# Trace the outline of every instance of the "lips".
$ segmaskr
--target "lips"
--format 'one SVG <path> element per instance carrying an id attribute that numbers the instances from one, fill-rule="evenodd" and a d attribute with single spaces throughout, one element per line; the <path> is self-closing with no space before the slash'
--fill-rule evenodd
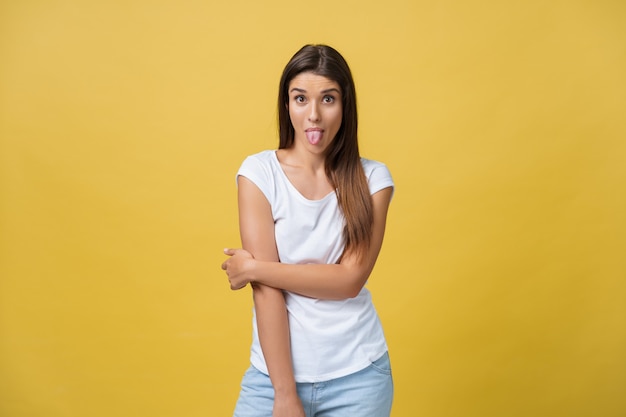
<path id="1" fill-rule="evenodd" d="M 323 135 L 324 131 L 321 129 L 316 128 L 312 128 L 305 131 L 307 139 L 311 145 L 316 145 L 321 139 Z"/>

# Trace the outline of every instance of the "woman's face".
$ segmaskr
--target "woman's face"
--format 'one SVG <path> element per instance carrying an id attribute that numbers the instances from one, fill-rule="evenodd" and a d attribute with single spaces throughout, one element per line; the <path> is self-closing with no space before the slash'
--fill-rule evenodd
<path id="1" fill-rule="evenodd" d="M 314 153 L 322 154 L 334 139 L 341 126 L 342 120 L 342 104 L 341 89 L 337 83 L 325 77 L 308 72 L 304 72 L 293 78 L 288 86 L 289 99 L 288 106 L 290 118 L 295 132 L 295 139 L 294 143 L 296 147 L 302 146 Z"/>

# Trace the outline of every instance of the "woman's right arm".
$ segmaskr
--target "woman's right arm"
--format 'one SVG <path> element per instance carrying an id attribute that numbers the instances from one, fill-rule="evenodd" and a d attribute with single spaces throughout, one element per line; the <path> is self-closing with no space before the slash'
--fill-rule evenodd
<path id="1" fill-rule="evenodd" d="M 259 284 L 252 285 L 256 313 L 257 327 L 261 346 L 275 393 L 273 417 L 304 417 L 304 412 L 296 390 L 290 346 L 289 327 L 286 305 L 282 290 Z M 250 252 L 256 259 L 275 262 L 279 261 L 274 234 L 274 223 L 269 203 L 258 187 L 245 177 L 239 176 L 238 181 L 238 196 L 240 233 L 243 248 Z"/>

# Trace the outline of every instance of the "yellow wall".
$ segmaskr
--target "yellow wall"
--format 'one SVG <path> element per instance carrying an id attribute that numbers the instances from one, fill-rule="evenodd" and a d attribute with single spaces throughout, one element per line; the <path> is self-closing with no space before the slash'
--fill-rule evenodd
<path id="1" fill-rule="evenodd" d="M 626 412 L 626 127 L 626 2 L 618 1 L 369 1 L 268 2 L 8 0 L 0 2 L 0 415 L 10 417 L 181 417 L 230 415 L 248 358 L 251 298 L 248 290 L 232 294 L 219 267 L 222 247 L 238 245 L 234 173 L 245 155 L 276 146 L 274 109 L 278 76 L 287 59 L 305 42 L 330 43 L 342 52 L 353 68 L 359 95 L 363 155 L 387 162 L 397 183 L 385 245 L 370 285 L 389 339 L 396 383 L 395 417 L 625 416 Z"/>

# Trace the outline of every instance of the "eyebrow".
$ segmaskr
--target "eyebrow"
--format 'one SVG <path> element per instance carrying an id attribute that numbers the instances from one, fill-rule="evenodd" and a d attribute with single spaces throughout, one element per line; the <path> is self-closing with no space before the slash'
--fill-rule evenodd
<path id="1" fill-rule="evenodd" d="M 331 92 L 335 92 L 339 94 L 341 94 L 341 93 L 338 89 L 333 87 L 333 88 L 328 89 L 324 90 L 321 91 L 322 94 L 326 94 Z M 306 93 L 307 91 L 303 89 L 295 87 L 291 89 L 290 92 L 294 92 Z"/>

